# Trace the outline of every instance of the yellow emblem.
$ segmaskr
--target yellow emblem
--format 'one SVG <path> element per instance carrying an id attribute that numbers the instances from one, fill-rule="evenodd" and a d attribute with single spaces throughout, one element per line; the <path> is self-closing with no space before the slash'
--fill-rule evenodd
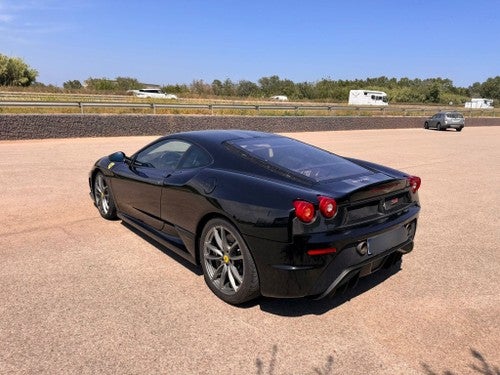
<path id="1" fill-rule="evenodd" d="M 226 264 L 229 263 L 230 259 L 228 255 L 224 255 L 223 258 L 223 260 Z"/>

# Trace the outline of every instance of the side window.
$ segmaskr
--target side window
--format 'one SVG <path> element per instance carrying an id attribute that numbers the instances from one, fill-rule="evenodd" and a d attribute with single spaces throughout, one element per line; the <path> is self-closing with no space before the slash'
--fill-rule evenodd
<path id="1" fill-rule="evenodd" d="M 138 153 L 134 161 L 138 165 L 146 167 L 155 168 L 167 171 L 172 171 L 176 169 L 180 161 L 192 145 L 186 142 L 177 140 L 165 140 L 154 144 L 143 150 Z"/>
<path id="2" fill-rule="evenodd" d="M 200 167 L 205 166 L 211 163 L 212 159 L 205 151 L 198 147 L 193 144 L 185 154 L 178 167 L 184 169 L 196 168 Z"/>

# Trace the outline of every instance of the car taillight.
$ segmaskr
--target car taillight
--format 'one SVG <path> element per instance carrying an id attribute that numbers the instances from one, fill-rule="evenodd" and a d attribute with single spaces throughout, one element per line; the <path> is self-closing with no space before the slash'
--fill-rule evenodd
<path id="1" fill-rule="evenodd" d="M 293 202 L 295 210 L 295 214 L 297 218 L 306 223 L 310 223 L 314 220 L 315 216 L 315 209 L 314 205 L 310 202 L 302 200 L 296 200 Z M 322 196 L 318 196 L 319 206 L 319 210 L 323 216 L 327 219 L 331 219 L 336 215 L 337 211 L 337 204 L 335 199 L 328 197 Z"/>
<path id="2" fill-rule="evenodd" d="M 307 250 L 307 254 L 311 256 L 314 256 L 323 255 L 335 253 L 337 251 L 336 248 L 325 248 L 321 249 L 313 249 Z"/>
<path id="3" fill-rule="evenodd" d="M 407 178 L 411 189 L 413 193 L 416 193 L 420 187 L 421 185 L 421 181 L 420 177 L 415 176 L 411 176 Z"/>
<path id="4" fill-rule="evenodd" d="M 329 219 L 334 217 L 337 211 L 337 205 L 336 201 L 332 198 L 323 196 L 318 196 L 319 202 L 319 209 L 322 214 L 325 218 Z"/>
<path id="5" fill-rule="evenodd" d="M 295 209 L 295 214 L 297 218 L 306 223 L 308 223 L 312 222 L 315 216 L 315 211 L 314 206 L 312 203 L 305 201 L 301 200 L 297 200 L 293 202 Z"/>

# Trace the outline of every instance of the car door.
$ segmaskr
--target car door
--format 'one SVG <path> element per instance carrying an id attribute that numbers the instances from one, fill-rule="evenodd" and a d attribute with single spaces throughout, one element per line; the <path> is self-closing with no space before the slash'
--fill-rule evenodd
<path id="1" fill-rule="evenodd" d="M 113 168 L 116 177 L 112 179 L 112 189 L 119 211 L 140 222 L 159 230 L 163 228 L 164 223 L 161 217 L 161 201 L 162 191 L 166 178 L 176 170 L 178 164 L 191 145 L 183 141 L 172 139 L 164 139 L 145 148 L 132 157 L 130 162 L 122 164 Z"/>
<path id="2" fill-rule="evenodd" d="M 439 124 L 444 124 L 444 114 L 440 114 L 436 116 L 436 118 L 435 122 L 434 127 L 439 128 Z"/>
<path id="3" fill-rule="evenodd" d="M 174 171 L 165 178 L 161 200 L 161 217 L 165 224 L 163 230 L 166 233 L 178 237 L 178 227 L 192 232 L 197 223 L 196 214 L 204 211 L 204 205 L 208 205 L 204 195 L 210 188 L 210 183 L 214 183 L 210 178 L 202 182 L 195 180 L 202 169 L 211 164 L 213 160 L 209 153 L 199 146 L 192 144 L 179 162 L 175 171 Z"/>
<path id="4" fill-rule="evenodd" d="M 429 122 L 429 127 L 435 128 L 437 123 L 438 115 L 439 114 L 436 114 L 432 116 Z"/>

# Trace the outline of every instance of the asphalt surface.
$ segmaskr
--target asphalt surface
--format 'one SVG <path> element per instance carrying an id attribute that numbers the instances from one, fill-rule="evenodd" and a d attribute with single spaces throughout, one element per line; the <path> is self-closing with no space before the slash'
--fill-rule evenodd
<path id="1" fill-rule="evenodd" d="M 0 374 L 118 374 L 497 374 L 500 366 L 500 188 L 500 127 L 478 128 L 441 132 L 419 129 L 300 133 L 290 135 L 341 154 L 385 164 L 422 177 L 420 196 L 422 207 L 414 251 L 404 257 L 401 270 L 394 269 L 362 280 L 353 292 L 322 301 L 261 299 L 242 307 L 229 306 L 215 297 L 206 286 L 199 271 L 121 223 L 102 220 L 88 196 L 87 176 L 91 165 L 99 157 L 120 149 L 130 154 L 155 137 L 98 138 L 0 142 Z"/>

